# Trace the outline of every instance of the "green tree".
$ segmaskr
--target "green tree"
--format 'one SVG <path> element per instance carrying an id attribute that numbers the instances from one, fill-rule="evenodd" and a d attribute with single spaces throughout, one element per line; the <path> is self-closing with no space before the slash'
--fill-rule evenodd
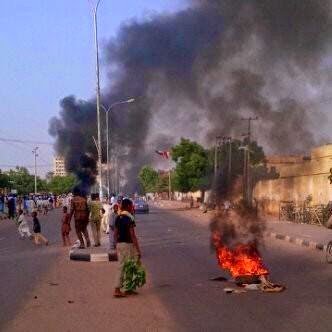
<path id="1" fill-rule="evenodd" d="M 157 187 L 159 180 L 159 176 L 158 172 L 151 167 L 149 166 L 143 166 L 140 171 L 138 177 L 139 182 L 143 192 L 146 193 L 151 192 L 155 192 L 157 191 Z"/>
<path id="2" fill-rule="evenodd" d="M 31 175 L 28 170 L 24 167 L 20 167 L 18 166 L 14 169 L 12 169 L 7 172 L 6 173 L 8 177 L 8 181 L 9 183 L 8 187 L 11 189 L 16 189 L 18 193 L 18 194 L 23 195 L 34 192 L 34 175 Z M 43 192 L 47 191 L 47 185 L 46 181 L 41 179 L 37 176 L 37 186 L 38 192 Z"/>
<path id="3" fill-rule="evenodd" d="M 174 176 L 174 184 L 176 189 L 182 192 L 196 191 L 197 190 L 204 189 L 208 183 L 208 175 L 212 166 L 209 160 L 208 150 L 207 152 L 202 146 L 195 142 L 182 138 L 180 143 L 172 148 L 171 152 L 172 158 L 176 165 Z"/>
<path id="4" fill-rule="evenodd" d="M 258 145 L 256 141 L 253 141 L 249 143 L 247 139 L 242 140 L 233 140 L 231 143 L 231 181 L 244 174 L 244 154 L 245 152 L 244 147 L 249 148 L 250 154 L 250 197 L 252 197 L 252 192 L 257 182 L 261 180 L 274 179 L 278 178 L 279 176 L 275 169 L 269 170 L 266 166 L 265 154 L 262 147 Z M 219 175 L 218 180 L 219 189 L 228 189 L 229 163 L 230 146 L 229 142 L 226 142 L 219 147 L 218 156 L 218 171 Z M 213 147 L 210 151 L 210 156 L 214 155 L 215 150 Z"/>
<path id="5" fill-rule="evenodd" d="M 240 140 L 232 140 L 231 145 L 231 176 L 233 179 L 238 176 L 243 174 L 244 162 L 244 151 L 242 148 L 248 144 L 246 139 L 242 141 Z M 249 145 L 250 155 L 250 164 L 253 170 L 261 168 L 265 163 L 265 155 L 262 147 L 258 145 L 256 141 L 252 141 Z M 224 174 L 228 174 L 228 170 L 229 154 L 230 148 L 229 143 L 225 143 L 220 146 L 218 153 L 218 159 L 219 171 Z M 214 163 L 215 147 L 213 147 L 209 152 L 210 159 L 212 163 Z"/>
<path id="6" fill-rule="evenodd" d="M 156 187 L 156 191 L 159 193 L 169 192 L 169 173 L 164 171 L 159 171 L 158 176 L 158 182 Z M 171 180 L 172 182 L 172 179 Z"/>
<path id="7" fill-rule="evenodd" d="M 73 187 L 77 184 L 77 180 L 74 176 L 70 175 L 66 176 L 53 176 L 48 184 L 48 187 L 49 191 L 57 195 L 71 192 Z"/>
<path id="8" fill-rule="evenodd" d="M 4 173 L 0 170 L 0 188 L 8 188 L 10 183 L 9 184 L 9 179 L 8 175 Z"/>

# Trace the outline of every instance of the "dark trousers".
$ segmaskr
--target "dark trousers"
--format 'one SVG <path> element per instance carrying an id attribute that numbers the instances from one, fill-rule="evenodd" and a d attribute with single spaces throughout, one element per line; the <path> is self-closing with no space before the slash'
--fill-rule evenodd
<path id="1" fill-rule="evenodd" d="M 85 246 L 84 245 L 83 235 L 85 239 L 87 246 L 90 246 L 90 242 L 89 235 L 87 229 L 88 221 L 86 220 L 75 220 L 75 228 L 77 236 L 80 242 L 80 246 Z"/>
<path id="2" fill-rule="evenodd" d="M 8 214 L 9 218 L 13 219 L 15 216 L 15 212 L 14 207 L 13 209 L 12 207 L 8 209 Z"/>

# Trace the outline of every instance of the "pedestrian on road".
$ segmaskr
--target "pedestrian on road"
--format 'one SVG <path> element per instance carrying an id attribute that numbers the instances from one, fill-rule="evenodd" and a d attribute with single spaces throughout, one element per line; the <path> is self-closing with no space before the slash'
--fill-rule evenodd
<path id="1" fill-rule="evenodd" d="M 110 250 L 115 250 L 116 248 L 116 243 L 114 237 L 115 221 L 118 215 L 119 209 L 119 208 L 118 204 L 114 204 L 112 210 L 112 212 L 109 217 L 109 244 Z"/>
<path id="2" fill-rule="evenodd" d="M 87 247 L 90 247 L 91 245 L 88 232 L 87 227 L 89 220 L 89 211 L 87 202 L 86 198 L 81 192 L 79 188 L 74 188 L 73 192 L 74 196 L 71 201 L 70 221 L 74 215 L 75 224 L 75 228 L 77 236 L 80 242 L 80 250 L 85 248 L 83 237 L 85 238 Z"/>
<path id="3" fill-rule="evenodd" d="M 101 215 L 102 205 L 99 199 L 99 193 L 95 193 L 91 195 L 91 200 L 89 203 L 89 207 L 90 215 L 89 215 L 91 231 L 92 231 L 94 242 L 94 246 L 98 248 L 101 244 L 100 243 L 101 233 L 100 235 L 101 223 Z"/>
<path id="4" fill-rule="evenodd" d="M 13 196 L 9 196 L 8 199 L 8 204 L 7 202 L 8 210 L 8 215 L 10 219 L 14 219 L 15 215 L 15 198 Z"/>
<path id="5" fill-rule="evenodd" d="M 39 245 L 41 241 L 42 242 L 47 246 L 49 243 L 47 239 L 41 234 L 41 226 L 39 220 L 37 216 L 37 212 L 34 212 L 32 213 L 33 223 L 34 241 L 36 245 Z"/>
<path id="6" fill-rule="evenodd" d="M 101 230 L 105 233 L 107 233 L 108 229 L 108 217 L 109 211 L 106 211 L 104 207 L 101 210 Z"/>
<path id="7" fill-rule="evenodd" d="M 115 222 L 114 235 L 114 239 L 116 243 L 116 247 L 118 259 L 118 270 L 116 276 L 115 286 L 114 293 L 114 297 L 124 297 L 127 295 L 121 290 L 123 283 L 123 273 L 124 265 L 127 259 L 135 259 L 140 260 L 141 256 L 141 252 L 135 232 L 134 228 L 135 226 L 134 217 L 130 213 L 133 204 L 130 199 L 123 199 L 121 205 L 121 211 Z"/>
<path id="8" fill-rule="evenodd" d="M 70 223 L 70 214 L 68 213 L 68 209 L 65 205 L 63 208 L 62 224 L 61 231 L 63 243 L 63 246 L 70 246 L 71 244 L 69 234 L 71 230 Z"/>
<path id="9" fill-rule="evenodd" d="M 23 239 L 26 237 L 31 239 L 32 238 L 32 234 L 29 227 L 28 222 L 25 215 L 24 211 L 22 210 L 23 209 L 19 210 L 19 215 L 18 222 L 19 226 L 18 227 L 18 231 L 20 235 L 21 239 Z"/>

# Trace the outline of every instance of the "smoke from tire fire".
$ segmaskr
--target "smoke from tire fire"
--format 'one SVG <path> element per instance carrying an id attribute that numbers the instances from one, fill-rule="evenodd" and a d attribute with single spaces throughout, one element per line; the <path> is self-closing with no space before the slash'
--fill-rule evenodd
<path id="1" fill-rule="evenodd" d="M 325 121 L 320 102 L 329 92 L 332 75 L 324 66 L 331 50 L 332 21 L 331 16 L 331 0 L 251 0 L 194 0 L 189 2 L 188 8 L 171 15 L 155 15 L 142 20 L 133 20 L 123 25 L 115 39 L 110 40 L 103 54 L 107 64 L 103 69 L 109 72 L 110 82 L 103 90 L 102 102 L 107 105 L 129 97 L 137 97 L 137 102 L 112 114 L 112 152 L 120 154 L 120 163 L 130 185 L 135 186 L 138 168 L 152 161 L 154 148 L 164 148 L 153 144 L 160 141 L 171 144 L 183 136 L 198 140 L 205 145 L 211 145 L 216 134 L 237 136 L 244 132 L 241 117 L 255 114 L 261 119 L 256 128 L 256 136 L 262 146 L 276 153 L 292 153 L 305 151 L 317 143 L 318 137 L 312 128 Z M 72 97 L 62 99 L 59 117 L 50 121 L 50 132 L 56 139 L 56 150 L 65 157 L 67 170 L 74 172 L 89 185 L 94 181 L 96 171 L 94 163 L 86 167 L 86 159 L 96 160 L 97 154 L 91 137 L 96 135 L 96 115 L 95 100 L 79 101 Z"/>

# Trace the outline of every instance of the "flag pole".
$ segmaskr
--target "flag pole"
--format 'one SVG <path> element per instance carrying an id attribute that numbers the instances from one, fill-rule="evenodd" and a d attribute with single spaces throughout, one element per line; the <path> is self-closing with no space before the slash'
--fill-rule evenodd
<path id="1" fill-rule="evenodd" d="M 171 167 L 169 170 L 169 200 L 172 200 L 172 195 L 171 180 Z"/>

